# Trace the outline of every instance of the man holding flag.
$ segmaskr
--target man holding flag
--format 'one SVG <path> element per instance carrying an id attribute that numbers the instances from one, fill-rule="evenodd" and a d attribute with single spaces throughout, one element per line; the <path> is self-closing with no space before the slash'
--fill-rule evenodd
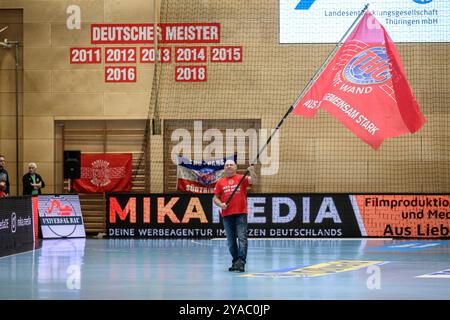
<path id="1" fill-rule="evenodd" d="M 248 210 L 247 205 L 246 190 L 249 185 L 256 184 L 256 175 L 253 166 L 249 167 L 247 171 L 250 175 L 250 177 L 237 174 L 237 166 L 234 160 L 227 160 L 224 167 L 224 172 L 225 176 L 217 181 L 214 191 L 214 203 L 222 209 L 221 213 L 227 239 L 229 251 L 232 257 L 232 265 L 228 271 L 235 271 L 244 272 L 246 261 L 248 244 L 247 235 L 247 216 Z M 234 195 L 233 199 L 226 204 L 232 194 Z"/>
<path id="2" fill-rule="evenodd" d="M 281 119 L 263 147 L 258 152 L 257 156 L 252 165 L 256 163 L 264 150 L 291 112 L 310 118 L 314 117 L 320 107 L 335 117 L 357 136 L 373 148 L 378 149 L 384 140 L 393 137 L 416 132 L 423 126 L 426 120 L 421 112 L 415 97 L 407 81 L 400 57 L 394 43 L 384 28 L 368 10 L 367 4 L 323 64 L 302 91 Z M 250 172 L 248 169 L 225 202 L 230 203 Z M 220 199 L 215 197 L 216 205 L 221 205 Z"/>

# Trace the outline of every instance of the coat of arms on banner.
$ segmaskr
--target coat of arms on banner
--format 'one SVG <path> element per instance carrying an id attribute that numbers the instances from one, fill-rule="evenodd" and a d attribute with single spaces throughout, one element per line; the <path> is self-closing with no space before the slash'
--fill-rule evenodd
<path id="1" fill-rule="evenodd" d="M 110 172 L 109 165 L 111 164 L 107 161 L 103 160 L 97 160 L 92 163 L 92 179 L 90 180 L 93 185 L 101 187 L 108 185 L 111 181 L 109 178 Z"/>
<path id="2" fill-rule="evenodd" d="M 225 162 L 230 159 L 236 161 L 236 155 L 218 159 L 197 161 L 179 156 L 178 158 L 177 171 L 177 190 L 193 193 L 213 193 L 216 182 L 223 176 L 224 166 Z"/>

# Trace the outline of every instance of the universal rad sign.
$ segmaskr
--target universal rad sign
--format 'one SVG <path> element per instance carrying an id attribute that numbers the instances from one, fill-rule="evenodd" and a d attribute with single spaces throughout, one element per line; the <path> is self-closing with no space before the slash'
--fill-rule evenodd
<path id="1" fill-rule="evenodd" d="M 156 238 L 208 238 L 225 237 L 219 208 L 213 205 L 212 195 L 166 194 L 107 194 L 107 233 L 109 237 Z M 359 225 L 358 218 L 355 214 L 353 199 L 347 195 L 310 195 L 288 194 L 261 194 L 248 196 L 248 207 L 249 237 L 269 237 L 273 238 L 292 237 L 355 237 L 364 235 Z"/>
<path id="2" fill-rule="evenodd" d="M 338 1 L 316 0 L 279 0 L 280 28 L 280 43 L 334 43 L 338 42 L 366 4 L 367 0 L 342 0 Z M 378 0 L 371 0 L 369 9 L 384 27 L 395 42 L 450 42 L 450 1 L 436 0 L 398 0 L 394 1 Z"/>
<path id="3" fill-rule="evenodd" d="M 78 195 L 44 195 L 38 197 L 38 204 L 39 216 L 43 238 L 68 238 L 85 237 L 85 232 L 83 219 Z"/>

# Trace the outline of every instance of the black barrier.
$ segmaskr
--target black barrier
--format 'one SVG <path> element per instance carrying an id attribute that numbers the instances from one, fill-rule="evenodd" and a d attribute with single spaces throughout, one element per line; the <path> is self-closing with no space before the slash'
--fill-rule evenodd
<path id="1" fill-rule="evenodd" d="M 216 238 L 225 237 L 219 208 L 213 205 L 212 195 L 166 194 L 107 194 L 107 210 L 106 225 L 108 237 L 153 238 Z M 358 223 L 349 195 L 264 194 L 248 195 L 248 207 L 249 237 L 256 238 L 265 238 L 338 237 L 362 237 L 361 227 Z"/>
<path id="2" fill-rule="evenodd" d="M 35 242 L 34 223 L 32 197 L 9 197 L 0 199 L 0 256 L 3 256 L 25 251 L 32 250 L 34 247 Z"/>

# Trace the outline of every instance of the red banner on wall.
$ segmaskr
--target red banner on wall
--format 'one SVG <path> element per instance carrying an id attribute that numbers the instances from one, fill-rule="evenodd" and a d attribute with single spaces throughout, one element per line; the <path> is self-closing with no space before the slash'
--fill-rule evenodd
<path id="1" fill-rule="evenodd" d="M 123 154 L 110 154 L 102 153 L 100 154 L 81 154 L 81 179 L 74 179 L 74 190 L 77 192 L 89 193 L 112 192 L 122 192 L 131 191 L 132 185 L 132 154 L 125 153 Z"/>

